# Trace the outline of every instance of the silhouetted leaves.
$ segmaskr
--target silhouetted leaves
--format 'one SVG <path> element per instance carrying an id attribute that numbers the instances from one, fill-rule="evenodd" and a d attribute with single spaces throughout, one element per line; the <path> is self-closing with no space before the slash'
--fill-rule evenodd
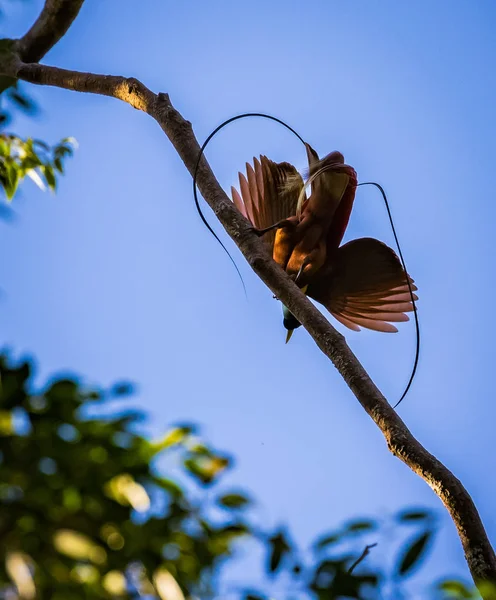
<path id="1" fill-rule="evenodd" d="M 27 115 L 32 116 L 38 114 L 38 107 L 32 98 L 25 93 L 21 83 L 11 78 L 2 76 L 0 79 L 0 128 L 4 127 L 12 121 L 12 112 L 18 110 Z"/>
<path id="2" fill-rule="evenodd" d="M 36 597 L 45 600 L 59 596 L 65 599 L 108 598 L 114 593 L 124 600 L 135 597 L 125 583 L 135 567 L 139 570 L 138 587 L 156 598 L 158 586 L 174 586 L 188 594 L 205 584 L 219 561 L 231 555 L 233 543 L 250 533 L 249 525 L 241 521 L 211 524 L 206 516 L 208 502 L 199 510 L 196 502 L 187 500 L 182 481 L 192 461 L 197 465 L 199 483 L 217 481 L 229 463 L 228 459 L 196 437 L 192 438 L 193 427 L 185 427 L 164 437 L 173 444 L 153 443 L 135 432 L 136 418 L 143 416 L 137 410 L 106 418 L 85 418 L 81 409 L 93 400 L 77 379 L 54 379 L 41 391 L 34 391 L 29 362 L 11 366 L 4 355 L 0 360 L 0 549 L 0 598 L 13 586 L 36 589 Z M 156 476 L 152 462 L 158 451 L 174 453 L 174 464 L 182 467 L 175 477 Z M 96 394 L 95 400 L 129 394 L 131 387 L 118 384 L 106 392 Z M 233 510 L 238 502 L 231 497 L 231 506 L 225 510 Z M 190 484 L 188 493 L 196 494 Z M 196 487 L 196 493 L 202 495 L 201 488 Z"/>
<path id="3" fill-rule="evenodd" d="M 126 382 L 122 381 L 124 382 L 119 382 L 113 385 L 111 389 L 110 388 L 110 393 L 112 396 L 121 397 L 129 396 L 135 392 L 135 386 L 130 382 Z"/>
<path id="4" fill-rule="evenodd" d="M 269 558 L 268 569 L 270 573 L 274 573 L 281 565 L 284 556 L 291 551 L 291 547 L 289 544 L 285 535 L 282 531 L 280 531 L 268 539 L 269 548 Z"/>
<path id="5" fill-rule="evenodd" d="M 18 85 L 14 85 L 13 87 L 9 89 L 9 98 L 16 106 L 18 108 L 24 112 L 24 113 L 33 115 L 37 111 L 37 107 L 34 101 L 28 96 L 23 92 L 18 89 Z"/>
<path id="6" fill-rule="evenodd" d="M 76 378 L 53 378 L 42 390 L 33 388 L 32 370 L 28 361 L 11 366 L 4 355 L 0 360 L 0 590 L 0 597 L 20 598 L 10 592 L 16 587 L 27 597 L 35 590 L 39 600 L 94 600 L 157 598 L 167 590 L 187 597 L 223 597 L 216 592 L 214 572 L 232 556 L 236 544 L 257 539 L 267 552 L 266 573 L 278 576 L 278 584 L 289 580 L 287 592 L 278 593 L 277 600 L 290 600 L 292 588 L 301 591 L 302 598 L 319 600 L 379 598 L 384 575 L 376 557 L 365 555 L 351 571 L 369 541 L 366 536 L 372 532 L 374 544 L 382 530 L 374 519 L 358 519 L 317 538 L 311 546 L 315 553 L 302 552 L 292 543 L 286 530 L 278 529 L 272 534 L 250 527 L 250 498 L 245 492 L 236 490 L 219 493 L 215 486 L 232 462 L 229 457 L 204 443 L 193 424 L 178 424 L 159 440 L 151 441 L 137 433 L 136 425 L 144 415 L 132 409 L 106 418 L 86 417 L 88 407 L 133 392 L 131 384 L 121 382 L 106 390 L 91 392 Z M 399 513 L 394 521 L 422 528 L 405 545 L 396 560 L 395 573 L 403 583 L 425 557 L 437 524 L 431 512 L 416 509 Z M 451 579 L 436 586 L 444 598 L 470 598 L 471 590 Z M 259 599 L 273 597 L 245 585 L 236 597 Z M 174 471 L 156 470 L 155 461 L 159 456 L 161 464 L 171 458 Z M 215 489 L 212 494 L 204 486 Z"/>
<path id="7" fill-rule="evenodd" d="M 357 574 L 348 572 L 348 564 L 352 557 L 345 556 L 340 558 L 324 560 L 316 569 L 312 580 L 310 586 L 313 591 L 317 593 L 318 597 L 324 600 L 344 597 L 358 599 L 362 598 L 362 592 L 365 587 L 374 587 L 378 586 L 380 579 L 379 575 L 373 572 Z"/>
<path id="8" fill-rule="evenodd" d="M 423 557 L 426 551 L 428 544 L 432 537 L 432 531 L 426 531 L 416 537 L 407 544 L 401 555 L 397 569 L 397 573 L 402 576 L 406 576 Z"/>
<path id="9" fill-rule="evenodd" d="M 432 518 L 432 515 L 426 511 L 420 510 L 409 510 L 400 512 L 397 516 L 398 520 L 404 522 L 413 522 L 424 521 Z"/>
<path id="10" fill-rule="evenodd" d="M 330 534 L 328 534 L 321 537 L 314 543 L 314 549 L 318 551 L 323 549 L 328 546 L 335 544 L 341 540 L 342 534 L 338 532 Z"/>
<path id="11" fill-rule="evenodd" d="M 373 521 L 369 520 L 362 520 L 360 521 L 354 521 L 347 524 L 345 528 L 347 532 L 356 533 L 360 533 L 364 532 L 371 531 L 377 528 L 377 524 Z"/>

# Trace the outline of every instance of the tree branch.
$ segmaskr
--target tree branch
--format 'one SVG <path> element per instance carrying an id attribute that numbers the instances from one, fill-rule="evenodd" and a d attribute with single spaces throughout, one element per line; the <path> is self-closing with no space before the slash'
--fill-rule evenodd
<path id="1" fill-rule="evenodd" d="M 204 156 L 198 169 L 197 183 L 201 193 L 252 268 L 273 292 L 289 309 L 305 327 L 321 350 L 336 367 L 362 406 L 384 435 L 390 451 L 407 465 L 431 487 L 446 507 L 457 529 L 469 568 L 476 584 L 486 581 L 496 582 L 496 557 L 473 501 L 459 480 L 418 442 L 372 381 L 341 335 L 334 328 L 267 253 L 264 243 L 254 232 L 250 224 L 237 210 L 218 183 Z M 167 94 L 154 94 L 137 79 L 75 72 L 35 64 L 11 63 L 0 66 L 0 72 L 32 83 L 115 97 L 148 114 L 157 121 L 175 148 L 189 172 L 193 173 L 201 149 L 190 125 L 172 105 Z M 486 600 L 493 599 L 493 592 L 488 592 L 487 587 L 481 586 L 481 593 Z"/>
<path id="2" fill-rule="evenodd" d="M 37 62 L 63 37 L 78 14 L 84 0 L 46 0 L 43 8 L 38 18 L 30 29 L 22 38 L 18 40 L 18 48 L 19 56 L 25 63 L 33 63 Z"/>

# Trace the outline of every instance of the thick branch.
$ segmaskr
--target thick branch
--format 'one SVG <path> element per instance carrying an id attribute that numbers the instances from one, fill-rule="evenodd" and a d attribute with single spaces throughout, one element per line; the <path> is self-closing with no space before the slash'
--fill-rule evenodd
<path id="1" fill-rule="evenodd" d="M 18 62 L 12 66 L 15 77 L 34 84 L 53 86 L 80 92 L 85 92 L 113 97 L 121 100 L 129 104 L 134 108 L 150 113 L 158 97 L 135 78 L 125 78 L 120 76 L 100 75 L 90 73 L 78 72 L 37 64 L 25 64 Z"/>
<path id="2" fill-rule="evenodd" d="M 488 581 L 496 582 L 496 558 L 472 499 L 459 480 L 417 441 L 377 388 L 347 344 L 343 336 L 337 332 L 266 252 L 265 247 L 246 220 L 236 209 L 216 180 L 205 158 L 200 163 L 197 181 L 201 193 L 254 270 L 273 292 L 283 302 L 305 327 L 325 355 L 331 360 L 361 404 L 384 435 L 390 451 L 404 462 L 430 486 L 443 502 L 452 517 L 464 549 L 467 562 L 475 582 Z M 123 100 L 135 108 L 146 112 L 157 121 L 174 146 L 189 172 L 193 173 L 201 149 L 190 125 L 173 107 L 167 94 L 155 94 L 135 79 L 73 72 L 39 65 L 27 65 L 19 63 L 4 73 L 33 83 L 56 86 L 72 90 L 107 95 Z M 491 593 L 481 589 L 483 597 L 492 599 Z"/>
<path id="3" fill-rule="evenodd" d="M 27 63 L 34 63 L 40 61 L 43 56 L 63 37 L 78 14 L 84 0 L 46 0 L 43 8 L 38 18 L 30 29 L 18 42 L 18 49 L 20 58 Z"/>

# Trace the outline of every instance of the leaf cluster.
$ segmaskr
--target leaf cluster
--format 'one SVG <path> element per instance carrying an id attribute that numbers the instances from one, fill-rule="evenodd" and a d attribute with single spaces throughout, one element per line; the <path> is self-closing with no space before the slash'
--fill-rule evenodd
<path id="1" fill-rule="evenodd" d="M 0 359 L 0 572 L 0 597 L 72 600 L 87 598 L 133 598 L 137 594 L 164 597 L 164 590 L 175 586 L 177 594 L 188 594 L 207 587 L 217 564 L 230 555 L 235 541 L 249 532 L 249 527 L 237 513 L 249 501 L 239 494 L 232 493 L 209 497 L 205 490 L 215 487 L 230 463 L 229 458 L 202 443 L 191 426 L 176 427 L 158 442 L 150 441 L 136 431 L 141 414 L 131 410 L 109 417 L 91 417 L 107 400 L 132 392 L 132 386 L 123 382 L 106 391 L 86 389 L 77 379 L 56 379 L 39 392 L 33 389 L 30 363 L 11 366 L 5 356 Z M 164 476 L 156 465 L 158 458 L 171 460 L 177 473 L 174 477 Z M 209 517 L 212 505 L 221 508 L 225 518 L 213 520 Z"/>
<path id="2" fill-rule="evenodd" d="M 27 177 L 31 178 L 37 186 L 44 190 L 48 188 L 52 191 L 56 190 L 58 177 L 64 173 L 64 162 L 66 158 L 72 156 L 76 143 L 73 138 L 65 138 L 55 146 L 49 146 L 46 142 L 30 138 L 24 139 L 11 134 L 0 134 L 0 186 L 3 190 L 8 201 L 12 200 L 21 182 Z"/>

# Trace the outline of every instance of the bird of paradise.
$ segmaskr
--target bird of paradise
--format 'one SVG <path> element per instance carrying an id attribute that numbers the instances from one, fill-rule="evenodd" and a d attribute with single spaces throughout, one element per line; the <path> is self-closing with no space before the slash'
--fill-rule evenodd
<path id="1" fill-rule="evenodd" d="M 348 224 L 358 183 L 355 170 L 345 163 L 343 154 L 333 151 L 321 160 L 310 144 L 305 144 L 310 172 L 305 182 L 294 166 L 286 162 L 276 163 L 264 156 L 253 160 L 253 166 L 246 162 L 246 175 L 239 173 L 239 191 L 232 187 L 232 199 L 238 209 L 264 238 L 274 259 L 306 294 L 321 304 L 341 323 L 352 330 L 360 331 L 360 327 L 382 332 L 398 332 L 393 324 L 410 320 L 406 313 L 414 311 L 413 302 L 417 297 L 413 292 L 417 290 L 412 279 L 404 270 L 395 252 L 385 244 L 374 238 L 362 238 L 340 245 Z M 287 331 L 286 344 L 300 323 L 283 305 L 283 323 Z M 309 185 L 312 193 L 307 197 L 306 189 Z"/>

